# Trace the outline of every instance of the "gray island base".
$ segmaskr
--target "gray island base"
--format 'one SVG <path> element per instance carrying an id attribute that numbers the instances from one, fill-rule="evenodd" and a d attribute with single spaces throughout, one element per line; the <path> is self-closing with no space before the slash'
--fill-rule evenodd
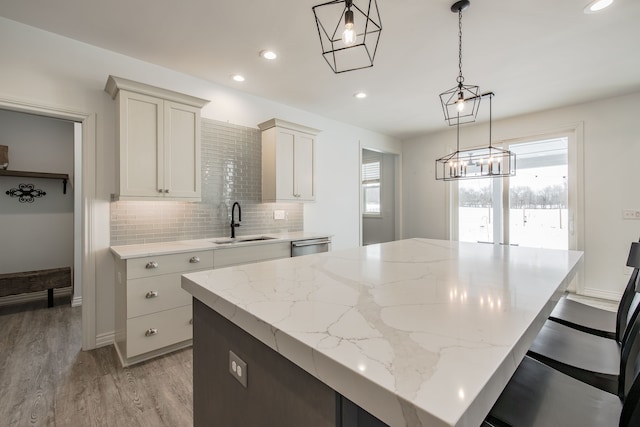
<path id="1" fill-rule="evenodd" d="M 194 340 L 193 351 L 194 377 L 194 427 L 225 426 L 264 426 L 295 427 L 305 426 L 324 427 L 381 427 L 385 424 L 261 342 L 195 298 L 193 302 L 194 318 Z M 239 356 L 247 365 L 247 388 L 243 387 L 229 372 L 229 349 Z"/>

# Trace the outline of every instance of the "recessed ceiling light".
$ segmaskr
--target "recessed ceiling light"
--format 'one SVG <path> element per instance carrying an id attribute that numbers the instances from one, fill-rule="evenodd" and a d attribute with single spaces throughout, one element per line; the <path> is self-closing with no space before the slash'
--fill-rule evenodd
<path id="1" fill-rule="evenodd" d="M 588 14 L 598 12 L 606 8 L 612 4 L 614 0 L 593 0 L 584 8 L 584 12 Z"/>
<path id="2" fill-rule="evenodd" d="M 358 99 L 363 99 L 367 97 L 367 94 L 364 92 L 358 92 L 353 95 L 353 96 Z"/>
<path id="3" fill-rule="evenodd" d="M 233 75 L 232 74 L 232 79 L 237 82 L 244 82 L 245 80 L 244 76 L 237 74 Z"/>
<path id="4" fill-rule="evenodd" d="M 263 50 L 260 52 L 260 56 L 265 59 L 269 60 L 273 60 L 277 58 L 277 56 L 278 56 L 276 52 L 269 50 Z"/>

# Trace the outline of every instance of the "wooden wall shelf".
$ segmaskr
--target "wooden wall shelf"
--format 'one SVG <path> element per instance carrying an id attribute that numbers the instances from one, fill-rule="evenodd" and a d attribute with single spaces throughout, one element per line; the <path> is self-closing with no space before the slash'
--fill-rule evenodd
<path id="1" fill-rule="evenodd" d="M 63 194 L 66 194 L 66 189 L 69 176 L 68 174 L 47 173 L 41 172 L 16 171 L 10 170 L 4 170 L 0 169 L 0 176 L 20 177 L 33 178 L 56 179 L 61 179 L 63 183 Z"/>

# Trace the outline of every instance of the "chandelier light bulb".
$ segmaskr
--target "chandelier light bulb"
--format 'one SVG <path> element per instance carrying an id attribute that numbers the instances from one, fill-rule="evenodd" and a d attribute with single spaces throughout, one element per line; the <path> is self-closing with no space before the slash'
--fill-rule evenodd
<path id="1" fill-rule="evenodd" d="M 345 13 L 345 29 L 342 35 L 342 42 L 347 46 L 355 45 L 357 37 L 356 36 L 356 32 L 354 28 L 354 12 L 348 9 Z"/>

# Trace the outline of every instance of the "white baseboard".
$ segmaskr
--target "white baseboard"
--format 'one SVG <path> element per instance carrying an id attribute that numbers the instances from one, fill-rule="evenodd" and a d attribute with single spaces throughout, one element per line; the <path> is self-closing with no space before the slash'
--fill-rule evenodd
<path id="1" fill-rule="evenodd" d="M 96 337 L 96 348 L 104 347 L 115 343 L 115 333 L 113 332 L 106 332 L 108 333 L 98 334 Z"/>
<path id="2" fill-rule="evenodd" d="M 613 301 L 618 301 L 622 298 L 622 294 L 618 292 L 606 291 L 599 289 L 589 288 L 585 288 L 583 293 L 581 295 Z"/>
<path id="3" fill-rule="evenodd" d="M 46 300 L 48 297 L 48 290 L 43 290 L 45 291 L 40 291 L 8 296 L 0 298 L 0 306 L 10 305 L 15 304 L 34 301 L 41 300 Z M 71 295 L 72 291 L 71 287 L 64 288 L 54 289 L 54 298 L 58 296 L 64 296 Z"/>
<path id="4" fill-rule="evenodd" d="M 76 296 L 72 298 L 71 305 L 73 307 L 77 307 L 82 305 L 82 297 L 80 296 Z"/>

